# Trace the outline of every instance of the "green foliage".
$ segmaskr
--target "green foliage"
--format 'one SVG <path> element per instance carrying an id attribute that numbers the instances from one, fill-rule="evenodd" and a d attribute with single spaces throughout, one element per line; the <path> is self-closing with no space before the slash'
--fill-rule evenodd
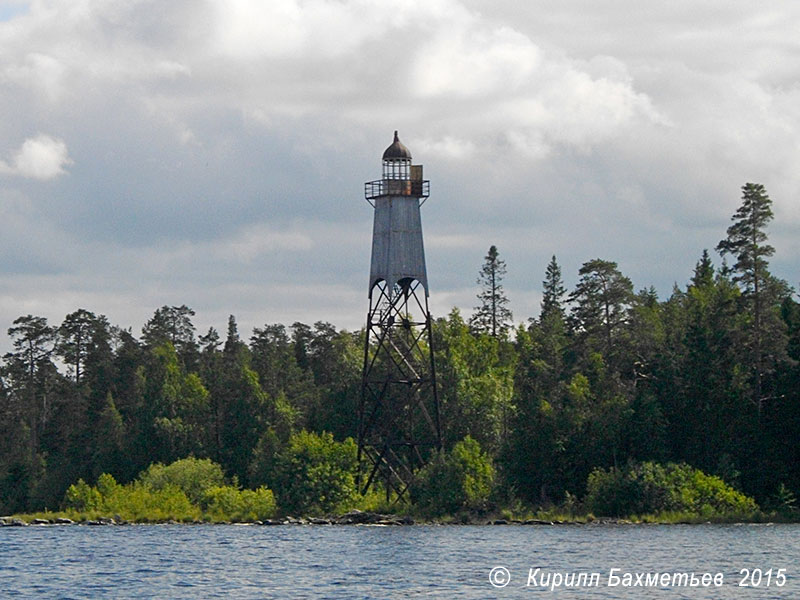
<path id="1" fill-rule="evenodd" d="M 270 428 L 263 434 L 254 448 L 252 454 L 252 459 L 248 467 L 248 477 L 251 484 L 256 485 L 270 484 L 276 477 L 275 466 L 276 468 L 276 458 L 281 449 L 288 443 L 289 432 L 286 433 L 286 439 L 282 439 L 274 429 Z"/>
<path id="2" fill-rule="evenodd" d="M 101 507 L 106 514 L 119 515 L 124 519 L 132 521 L 159 521 L 170 520 L 189 521 L 198 520 L 200 512 L 197 506 L 193 505 L 181 489 L 173 485 L 169 485 L 161 489 L 155 490 L 136 482 L 120 487 L 109 497 L 104 497 Z"/>
<path id="3" fill-rule="evenodd" d="M 440 400 L 443 425 L 443 436 L 446 447 L 469 435 L 480 442 L 481 447 L 492 453 L 498 452 L 502 445 L 512 411 L 514 357 L 510 343 L 497 339 L 486 333 L 473 335 L 457 309 L 453 309 L 447 319 L 439 319 L 434 326 L 437 372 L 441 391 Z"/>
<path id="4" fill-rule="evenodd" d="M 722 254 L 731 254 L 737 259 L 734 268 L 737 273 L 733 281 L 741 281 L 747 290 L 757 292 L 768 272 L 766 258 L 773 255 L 775 251 L 767 242 L 766 226 L 773 218 L 771 207 L 772 202 L 762 184 L 747 183 L 742 188 L 742 204 L 732 218 L 734 222 L 727 230 L 727 237 L 718 243 L 717 250 Z"/>
<path id="5" fill-rule="evenodd" d="M 195 328 L 191 321 L 191 317 L 195 315 L 194 311 L 185 305 L 178 306 L 164 306 L 155 311 L 154 315 L 144 326 L 142 330 L 142 338 L 146 345 L 152 348 L 169 343 L 177 352 L 184 367 L 191 367 L 194 362 L 197 348 L 194 336 Z"/>
<path id="6" fill-rule="evenodd" d="M 498 468 L 494 501 L 527 503 L 531 511 L 575 511 L 595 468 L 594 487 L 617 476 L 617 492 L 633 485 L 637 504 L 624 510 L 681 505 L 672 515 L 719 510 L 705 496 L 725 496 L 714 479 L 685 484 L 682 494 L 663 495 L 662 479 L 675 476 L 666 465 L 631 478 L 613 465 L 685 463 L 722 479 L 786 518 L 797 518 L 796 497 L 800 490 L 800 306 L 787 285 L 769 273 L 771 202 L 761 184 L 745 184 L 741 206 L 717 249 L 732 263 L 715 266 L 705 250 L 683 288 L 677 285 L 663 302 L 651 287 L 633 295 L 633 286 L 613 262 L 597 259 L 582 264 L 576 286 L 568 294 L 556 258 L 550 260 L 544 277 L 541 315 L 509 337 L 504 332 L 503 264 L 493 246 L 481 276 L 483 313 L 469 326 L 455 309 L 432 326 L 440 414 L 444 447 L 470 436 Z M 190 307 L 164 305 L 145 326 L 140 338 L 81 308 L 53 327 L 42 317 L 20 316 L 8 330 L 10 351 L 0 361 L 0 514 L 35 510 L 65 502 L 74 509 L 95 511 L 112 506 L 143 518 L 163 503 L 188 520 L 202 514 L 202 503 L 220 519 L 252 514 L 238 485 L 272 488 L 283 511 L 322 511 L 354 506 L 387 509 L 382 494 L 354 497 L 354 442 L 332 443 L 356 436 L 365 332 L 338 331 L 328 322 L 257 327 L 247 344 L 230 316 L 225 341 L 212 327 L 197 345 Z M 189 455 L 218 465 L 192 483 L 190 463 L 172 462 Z M 449 455 L 437 458 L 430 470 L 447 475 Z M 444 497 L 438 504 L 464 505 Z"/>
<path id="7" fill-rule="evenodd" d="M 85 309 L 80 309 L 67 315 L 58 330 L 58 339 L 55 350 L 70 367 L 76 384 L 80 384 L 85 364 L 92 346 L 90 340 L 95 328 L 104 322 L 104 317 L 99 318 Z"/>
<path id="8" fill-rule="evenodd" d="M 579 271 L 580 279 L 575 289 L 569 296 L 570 301 L 574 303 L 570 317 L 573 330 L 584 342 L 589 352 L 602 350 L 607 358 L 618 353 L 618 344 L 623 328 L 629 317 L 629 310 L 633 300 L 633 289 L 631 281 L 618 270 L 617 263 L 596 258 L 583 264 Z"/>
<path id="9" fill-rule="evenodd" d="M 354 476 L 357 464 L 357 446 L 351 437 L 341 442 L 335 441 L 330 433 L 324 432 L 320 434 L 304 431 L 300 431 L 291 436 L 286 447 L 276 457 L 275 479 L 274 485 L 278 495 L 279 505 L 284 512 L 324 514 L 345 506 L 355 500 L 357 494 Z"/>
<path id="10" fill-rule="evenodd" d="M 633 462 L 625 469 L 595 469 L 589 476 L 587 484 L 586 509 L 600 516 L 623 516 L 660 513 L 672 511 L 708 516 L 735 514 L 747 515 L 755 512 L 758 508 L 754 500 L 735 490 L 718 477 L 709 475 L 688 465 L 669 463 L 665 465 L 649 462 L 638 464 Z"/>
<path id="11" fill-rule="evenodd" d="M 205 490 L 201 505 L 208 518 L 215 521 L 229 520 L 242 522 L 266 519 L 275 516 L 276 510 L 276 502 L 272 491 L 263 486 L 253 490 L 240 490 L 231 486 L 216 486 Z"/>
<path id="12" fill-rule="evenodd" d="M 489 249 L 476 282 L 482 287 L 477 297 L 480 303 L 470 319 L 470 327 L 477 332 L 490 334 L 493 338 L 506 336 L 511 325 L 512 313 L 507 305 L 509 301 L 502 286 L 502 280 L 506 273 L 506 266 L 504 261 L 499 258 L 499 254 L 496 246 L 492 245 Z"/>
<path id="13" fill-rule="evenodd" d="M 744 298 L 748 301 L 749 322 L 747 345 L 750 352 L 751 373 L 753 401 L 757 404 L 760 414 L 766 391 L 774 384 L 770 377 L 778 367 L 777 363 L 785 361 L 787 344 L 786 325 L 779 316 L 778 306 L 783 299 L 790 296 L 788 284 L 770 275 L 767 258 L 773 255 L 775 250 L 767 241 L 766 227 L 773 217 L 771 206 L 772 202 L 762 184 L 747 183 L 743 186 L 742 204 L 732 218 L 734 222 L 727 230 L 727 237 L 719 242 L 717 249 L 722 255 L 730 254 L 736 257 L 733 281 L 742 284 Z"/>
<path id="14" fill-rule="evenodd" d="M 66 508 L 82 512 L 96 510 L 101 506 L 102 500 L 102 496 L 96 488 L 88 485 L 83 479 L 79 479 L 77 483 L 70 485 L 66 492 L 65 499 L 65 504 Z"/>
<path id="15" fill-rule="evenodd" d="M 779 486 L 775 496 L 777 506 L 783 510 L 793 510 L 797 509 L 797 500 L 795 494 L 782 483 Z"/>
<path id="16" fill-rule="evenodd" d="M 155 455 L 162 460 L 174 460 L 178 457 L 204 450 L 205 442 L 204 427 L 208 420 L 209 395 L 198 375 L 186 372 L 172 343 L 167 340 L 151 350 L 146 376 L 149 384 L 148 397 L 153 410 L 152 419 L 153 434 L 160 451 Z"/>
<path id="17" fill-rule="evenodd" d="M 210 461 L 187 458 L 168 465 L 154 464 L 141 474 L 137 480 L 126 485 L 119 485 L 112 475 L 105 473 L 100 476 L 95 486 L 89 486 L 82 478 L 68 488 L 64 500 L 64 508 L 75 515 L 106 516 L 113 515 L 132 522 L 153 522 L 169 520 L 194 521 L 201 519 L 213 521 L 250 521 L 272 517 L 277 512 L 273 492 L 263 486 L 254 490 L 240 489 L 235 486 L 225 485 L 220 466 Z"/>
<path id="18" fill-rule="evenodd" d="M 172 484 L 156 490 L 137 482 L 124 486 L 119 485 L 110 474 L 102 474 L 99 478 L 96 486 L 90 486 L 81 479 L 68 488 L 64 501 L 65 509 L 79 513 L 106 515 L 117 515 L 126 520 L 133 521 L 193 520 L 199 517 L 200 511 L 190 503 L 184 492 Z"/>
<path id="19" fill-rule="evenodd" d="M 566 289 L 563 284 L 560 267 L 557 262 L 555 254 L 553 255 L 546 269 L 545 279 L 542 283 L 543 287 L 543 297 L 541 305 L 540 321 L 546 321 L 554 317 L 564 319 L 564 315 L 563 299 L 566 294 Z"/>
<path id="20" fill-rule="evenodd" d="M 153 464 L 139 476 L 139 482 L 144 486 L 154 491 L 159 491 L 172 486 L 182 491 L 193 504 L 199 504 L 204 497 L 205 492 L 210 488 L 224 485 L 224 474 L 221 467 L 209 459 L 198 459 L 190 457 L 178 460 L 166 466 L 160 463 Z"/>
<path id="21" fill-rule="evenodd" d="M 456 444 L 450 452 L 439 454 L 419 472 L 413 491 L 414 500 L 423 511 L 437 515 L 455 512 L 464 509 L 480 509 L 486 504 L 493 488 L 495 474 L 491 458 L 482 450 L 477 442 L 469 436 Z"/>

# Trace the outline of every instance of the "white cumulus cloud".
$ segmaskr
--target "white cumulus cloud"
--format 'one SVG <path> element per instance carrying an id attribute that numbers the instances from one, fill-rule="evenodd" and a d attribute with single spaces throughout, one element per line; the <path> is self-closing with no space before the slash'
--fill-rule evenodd
<path id="1" fill-rule="evenodd" d="M 35 137 L 27 139 L 15 154 L 11 162 L 0 161 L 0 173 L 42 180 L 49 180 L 66 173 L 65 167 L 72 163 L 66 144 L 63 140 L 41 134 Z"/>

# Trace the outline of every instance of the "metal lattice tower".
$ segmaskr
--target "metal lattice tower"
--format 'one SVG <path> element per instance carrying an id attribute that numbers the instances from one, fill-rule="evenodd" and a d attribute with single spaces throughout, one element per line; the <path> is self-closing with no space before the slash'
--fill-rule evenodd
<path id="1" fill-rule="evenodd" d="M 364 361 L 358 432 L 359 489 L 364 493 L 377 481 L 383 482 L 388 500 L 393 492 L 403 499 L 420 467 L 426 463 L 432 451 L 441 448 L 441 437 L 430 312 L 428 308 L 428 287 L 421 226 L 420 207 L 429 196 L 429 181 L 422 180 L 422 165 L 411 165 L 411 153 L 399 140 L 395 131 L 394 141 L 383 154 L 383 179 L 365 183 L 365 197 L 374 208 L 374 220 Z"/>

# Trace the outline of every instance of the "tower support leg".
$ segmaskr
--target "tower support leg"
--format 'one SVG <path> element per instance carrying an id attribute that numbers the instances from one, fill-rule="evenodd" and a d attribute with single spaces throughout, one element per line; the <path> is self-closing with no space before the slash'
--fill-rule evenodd
<path id="1" fill-rule="evenodd" d="M 407 493 L 418 471 L 442 445 L 433 345 L 432 324 L 425 289 L 417 280 L 402 280 L 390 289 L 381 281 L 371 291 L 367 320 L 361 395 L 358 414 L 358 485 L 362 494 L 381 481 L 389 500 L 393 496 L 398 500 L 407 500 Z"/>

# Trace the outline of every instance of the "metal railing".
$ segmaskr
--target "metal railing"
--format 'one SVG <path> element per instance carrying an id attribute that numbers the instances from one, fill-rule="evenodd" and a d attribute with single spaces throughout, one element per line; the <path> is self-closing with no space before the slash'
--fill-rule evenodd
<path id="1" fill-rule="evenodd" d="M 418 181 L 408 180 L 383 179 L 365 183 L 365 197 L 368 201 L 383 196 L 391 195 L 404 196 L 411 196 L 419 198 L 429 198 L 430 180 L 422 180 Z"/>

